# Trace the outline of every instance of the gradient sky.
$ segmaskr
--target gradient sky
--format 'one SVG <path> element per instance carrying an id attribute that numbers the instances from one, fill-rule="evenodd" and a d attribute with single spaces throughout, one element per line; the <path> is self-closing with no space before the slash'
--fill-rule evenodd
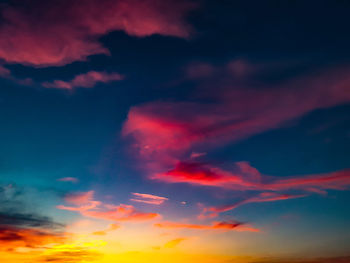
<path id="1" fill-rule="evenodd" d="M 350 83 L 349 22 L 350 2 L 343 0 L 315 1 L 295 1 L 117 0 L 0 0 L 0 259 L 5 262 L 211 262 L 253 263 L 272 262 L 350 263 Z"/>

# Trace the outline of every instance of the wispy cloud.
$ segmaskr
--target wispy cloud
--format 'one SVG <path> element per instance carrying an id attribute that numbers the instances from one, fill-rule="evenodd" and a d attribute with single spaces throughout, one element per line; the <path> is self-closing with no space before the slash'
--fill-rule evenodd
<path id="1" fill-rule="evenodd" d="M 240 222 L 234 221 L 229 221 L 215 222 L 210 225 L 198 224 L 192 224 L 173 222 L 167 221 L 163 221 L 165 222 L 158 223 L 154 225 L 159 228 L 180 229 L 187 229 L 208 230 L 218 230 L 229 231 L 233 230 L 238 231 L 259 232 L 260 232 L 260 230 Z"/>
<path id="2" fill-rule="evenodd" d="M 310 192 L 316 192 L 329 189 L 344 190 L 348 188 L 350 184 L 350 170 L 343 170 L 329 173 L 299 176 L 294 176 L 285 178 L 269 176 L 260 174 L 259 171 L 249 165 L 249 168 L 246 163 L 242 171 L 242 162 L 235 165 L 240 169 L 230 172 L 208 164 L 197 162 L 180 162 L 173 169 L 161 174 L 155 174 L 149 178 L 171 183 L 186 183 L 205 186 L 211 186 L 244 191 L 249 190 L 268 191 L 282 191 L 294 189 Z"/>
<path id="3" fill-rule="evenodd" d="M 60 178 L 56 181 L 67 182 L 78 183 L 79 181 L 79 179 L 75 177 L 62 177 L 64 178 Z"/>
<path id="4" fill-rule="evenodd" d="M 149 204 L 158 205 L 164 204 L 163 203 L 168 200 L 168 198 L 154 195 L 149 194 L 135 193 L 131 193 L 136 197 L 129 200 L 131 201 L 138 202 Z"/>
<path id="5" fill-rule="evenodd" d="M 122 135 L 133 139 L 133 149 L 145 168 L 153 177 L 160 179 L 163 175 L 165 180 L 172 181 L 175 177 L 184 179 L 188 176 L 189 181 L 206 184 L 223 183 L 226 178 L 232 181 L 233 176 L 223 176 L 223 170 L 209 165 L 188 164 L 188 160 L 192 152 L 200 152 L 204 150 L 210 154 L 210 149 L 248 138 L 257 134 L 282 127 L 286 122 L 297 119 L 315 110 L 333 107 L 350 102 L 350 95 L 347 91 L 350 84 L 349 71 L 346 67 L 340 69 L 332 69 L 316 76 L 304 76 L 288 80 L 277 85 L 254 84 L 242 82 L 237 88 L 236 82 L 230 78 L 223 84 L 215 83 L 215 93 L 210 87 L 210 82 L 200 86 L 195 102 L 191 101 L 165 102 L 152 102 L 133 107 L 129 110 L 128 117 L 123 127 Z M 189 169 L 198 171 L 197 175 L 191 177 L 186 175 Z M 220 172 L 217 180 L 204 180 L 216 177 L 207 175 Z"/>
<path id="6" fill-rule="evenodd" d="M 130 205 L 122 204 L 119 205 L 107 204 L 99 201 L 93 200 L 94 191 L 89 191 L 80 193 L 70 194 L 65 197 L 66 202 L 76 206 L 72 206 L 58 205 L 57 208 L 63 210 L 78 212 L 82 215 L 88 217 L 107 220 L 112 221 L 132 221 L 136 222 L 139 221 L 152 220 L 160 217 L 160 215 L 156 213 L 144 212 L 137 210 L 134 206 Z"/>
<path id="7" fill-rule="evenodd" d="M 89 71 L 89 72 L 75 76 L 72 80 L 68 81 L 59 80 L 55 80 L 52 82 L 44 82 L 42 85 L 46 88 L 52 88 L 72 90 L 72 89 L 81 87 L 82 88 L 90 88 L 94 87 L 97 83 L 105 83 L 122 80 L 124 77 L 121 75 L 117 73 L 112 73 L 92 71 Z"/>
<path id="8" fill-rule="evenodd" d="M 116 224 L 110 224 L 107 229 L 99 231 L 97 231 L 93 232 L 93 235 L 98 235 L 102 236 L 105 235 L 110 232 L 116 230 L 120 228 L 120 225 Z"/>
<path id="9" fill-rule="evenodd" d="M 305 194 L 295 195 L 285 194 L 281 194 L 270 192 L 264 192 L 257 195 L 235 203 L 227 205 L 223 205 L 214 207 L 204 207 L 202 213 L 197 217 L 200 219 L 211 218 L 216 217 L 221 213 L 229 211 L 234 209 L 245 204 L 252 203 L 268 202 L 272 202 L 290 199 L 301 198 L 306 196 Z"/>
<path id="10" fill-rule="evenodd" d="M 166 243 L 165 242 L 164 248 L 174 248 L 178 246 L 179 244 L 188 239 L 189 238 L 178 238 L 171 240 Z"/>

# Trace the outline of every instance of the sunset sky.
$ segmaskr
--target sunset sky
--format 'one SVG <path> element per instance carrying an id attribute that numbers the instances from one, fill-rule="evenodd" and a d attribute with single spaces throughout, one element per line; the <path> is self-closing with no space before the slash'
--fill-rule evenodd
<path id="1" fill-rule="evenodd" d="M 0 262 L 127 263 L 131 262 L 208 263 L 350 263 L 350 23 L 350 1 L 228 0 L 0 0 Z"/>

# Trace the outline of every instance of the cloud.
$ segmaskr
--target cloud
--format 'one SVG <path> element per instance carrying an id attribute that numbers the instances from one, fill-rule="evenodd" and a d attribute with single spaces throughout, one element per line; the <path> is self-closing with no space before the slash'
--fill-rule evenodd
<path id="1" fill-rule="evenodd" d="M 229 189 L 245 191 L 249 190 L 264 191 L 274 191 L 297 190 L 301 190 L 309 192 L 318 192 L 329 189 L 338 190 L 344 190 L 348 188 L 350 184 L 350 170 L 342 170 L 329 173 L 289 177 L 283 178 L 264 175 L 260 174 L 258 170 L 246 163 L 242 166 L 242 162 L 236 163 L 237 171 L 230 172 L 204 163 L 196 162 L 180 162 L 173 169 L 161 174 L 155 174 L 149 178 L 170 183 L 187 183 L 197 185 L 219 187 Z"/>
<path id="2" fill-rule="evenodd" d="M 9 251 L 15 250 L 19 248 L 43 248 L 51 244 L 58 244 L 64 242 L 67 237 L 67 233 L 63 232 L 64 227 L 65 225 L 55 222 L 51 218 L 37 214 L 35 211 L 30 211 L 28 208 L 28 203 L 25 203 L 24 194 L 22 190 L 12 185 L 0 186 L 0 250 Z"/>
<path id="3" fill-rule="evenodd" d="M 116 224 L 110 224 L 107 229 L 100 231 L 93 232 L 93 235 L 98 235 L 102 236 L 107 234 L 109 232 L 116 230 L 120 228 L 120 225 Z"/>
<path id="4" fill-rule="evenodd" d="M 167 248 L 174 248 L 184 241 L 188 239 L 186 238 L 178 238 L 171 240 L 166 243 L 165 243 L 164 247 Z"/>
<path id="5" fill-rule="evenodd" d="M 131 147 L 141 161 L 144 168 L 154 176 L 159 177 L 163 174 L 166 180 L 170 178 L 169 173 L 173 174 L 179 170 L 183 171 L 194 166 L 185 164 L 192 152 L 200 152 L 219 147 L 245 139 L 264 132 L 282 127 L 289 121 L 297 119 L 315 110 L 333 107 L 339 105 L 350 103 L 350 94 L 348 90 L 350 84 L 349 69 L 332 69 L 316 76 L 303 76 L 268 86 L 262 83 L 254 84 L 248 81 L 238 84 L 230 78 L 223 83 L 216 81 L 214 90 L 209 82 L 200 86 L 194 101 L 158 101 L 132 107 L 129 111 L 127 119 L 123 125 L 122 134 L 125 138 L 130 138 L 132 142 Z M 216 169 L 207 165 L 205 169 L 210 172 Z M 203 180 L 191 179 L 198 182 L 207 183 Z"/>
<path id="6" fill-rule="evenodd" d="M 98 41 L 100 37 L 112 31 L 120 30 L 131 36 L 140 37 L 145 37 L 157 34 L 184 38 L 188 38 L 192 30 L 185 20 L 186 14 L 195 7 L 192 2 L 184 1 L 156 0 L 78 0 L 73 3 L 67 0 L 40 1 L 36 0 L 4 5 L 0 12 L 3 20 L 0 30 L 0 58 L 7 63 L 16 63 L 40 67 L 65 65 L 75 61 L 85 61 L 88 56 L 98 54 L 109 54 L 109 50 Z"/>
<path id="7" fill-rule="evenodd" d="M 78 183 L 79 181 L 79 179 L 74 177 L 62 177 L 64 178 L 60 178 L 56 181 L 67 182 Z"/>
<path id="8" fill-rule="evenodd" d="M 149 194 L 135 193 L 131 193 L 136 197 L 129 200 L 131 201 L 138 202 L 149 204 L 160 205 L 164 203 L 168 198 Z"/>
<path id="9" fill-rule="evenodd" d="M 144 221 L 156 219 L 160 217 L 160 215 L 156 213 L 143 212 L 136 209 L 133 206 L 129 205 L 122 204 L 117 206 L 111 205 L 106 206 L 105 209 L 97 210 L 87 210 L 82 212 L 81 214 L 88 217 L 113 221 L 133 221 L 135 222 L 140 221 Z"/>
<path id="10" fill-rule="evenodd" d="M 130 205 L 123 204 L 117 205 L 106 204 L 99 201 L 93 200 L 94 191 L 85 192 L 70 194 L 65 197 L 65 201 L 76 206 L 72 206 L 58 205 L 57 208 L 63 210 L 73 211 L 78 212 L 82 215 L 88 217 L 107 220 L 112 221 L 141 221 L 152 220 L 160 217 L 160 215 L 156 213 L 143 212 L 138 210 L 134 207 Z"/>
<path id="11" fill-rule="evenodd" d="M 64 199 L 68 203 L 76 205 L 80 205 L 90 203 L 88 202 L 92 201 L 94 195 L 94 191 L 90 191 L 86 192 L 80 192 L 67 194 Z"/>
<path id="12" fill-rule="evenodd" d="M 9 70 L 1 65 L 0 66 L 0 77 L 8 77 L 10 74 L 10 70 Z"/>
<path id="13" fill-rule="evenodd" d="M 62 243 L 65 239 L 63 235 L 59 233 L 56 233 L 51 231 L 34 229 L 24 228 L 20 228 L 12 226 L 6 226 L 0 225 L 0 250 L 7 250 L 21 248 L 25 247 L 26 248 L 42 248 L 50 244 L 57 244 Z"/>
<path id="14" fill-rule="evenodd" d="M 42 85 L 47 88 L 51 88 L 64 89 L 71 90 L 78 87 L 85 88 L 90 88 L 94 87 L 97 83 L 106 83 L 114 81 L 118 81 L 123 79 L 123 76 L 117 73 L 110 73 L 93 71 L 89 71 L 89 72 L 75 76 L 72 80 L 68 81 L 59 80 L 55 80 L 52 82 L 44 82 Z"/>
<path id="15" fill-rule="evenodd" d="M 104 256 L 96 250 L 93 243 L 89 244 L 90 243 L 86 243 L 81 245 L 69 245 L 55 246 L 47 251 L 46 254 L 39 257 L 37 262 L 62 262 L 66 263 L 87 262 L 94 262 Z"/>
<path id="16" fill-rule="evenodd" d="M 50 218 L 34 214 L 26 214 L 17 212 L 9 211 L 0 211 L 0 225 L 12 226 L 19 227 L 31 227 L 35 228 L 56 229 L 60 229 L 64 227 L 64 225 L 62 224 L 57 223 L 50 219 Z"/>
<path id="17" fill-rule="evenodd" d="M 229 231 L 233 230 L 238 231 L 259 232 L 260 232 L 260 230 L 252 227 L 243 223 L 234 221 L 229 221 L 215 222 L 210 225 L 196 224 L 191 224 L 172 222 L 167 221 L 159 223 L 153 225 L 159 228 L 180 229 L 187 229 L 208 230 L 218 230 Z"/>
<path id="18" fill-rule="evenodd" d="M 290 199 L 301 198 L 306 196 L 305 194 L 295 195 L 285 194 L 281 194 L 269 192 L 264 192 L 257 195 L 238 202 L 236 202 L 232 204 L 213 207 L 204 207 L 202 213 L 197 217 L 200 219 L 210 218 L 217 217 L 220 213 L 229 211 L 235 209 L 240 206 L 250 203 L 271 202 L 285 200 Z"/>

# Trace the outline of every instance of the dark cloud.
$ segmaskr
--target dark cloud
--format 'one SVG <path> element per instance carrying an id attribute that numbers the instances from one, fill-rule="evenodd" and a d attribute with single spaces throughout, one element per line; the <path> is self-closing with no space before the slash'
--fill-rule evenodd
<path id="1" fill-rule="evenodd" d="M 26 227 L 42 228 L 49 229 L 59 229 L 64 227 L 64 225 L 59 223 L 54 222 L 53 220 L 48 217 L 32 214 L 11 213 L 11 212 L 0 211 L 0 226 L 3 225 L 11 226 Z"/>

